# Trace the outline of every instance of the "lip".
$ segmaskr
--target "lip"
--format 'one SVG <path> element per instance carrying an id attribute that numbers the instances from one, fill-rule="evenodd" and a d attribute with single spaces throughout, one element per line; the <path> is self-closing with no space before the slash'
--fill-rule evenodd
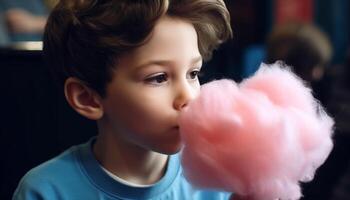
<path id="1" fill-rule="evenodd" d="M 176 133 L 177 135 L 179 132 L 179 128 L 180 130 L 179 126 L 175 126 L 171 128 L 171 131 Z"/>

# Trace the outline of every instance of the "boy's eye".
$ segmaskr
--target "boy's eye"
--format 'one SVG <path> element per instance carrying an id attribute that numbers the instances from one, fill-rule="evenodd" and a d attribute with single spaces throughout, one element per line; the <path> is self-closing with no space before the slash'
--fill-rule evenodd
<path id="1" fill-rule="evenodd" d="M 191 76 L 188 78 L 193 79 L 197 79 L 200 74 L 200 71 L 199 70 L 195 70 L 191 72 L 190 72 L 189 76 Z"/>
<path id="2" fill-rule="evenodd" d="M 144 80 L 148 83 L 155 84 L 160 84 L 167 81 L 168 79 L 168 78 L 167 74 L 160 74 L 156 75 L 146 78 L 146 80 Z"/>

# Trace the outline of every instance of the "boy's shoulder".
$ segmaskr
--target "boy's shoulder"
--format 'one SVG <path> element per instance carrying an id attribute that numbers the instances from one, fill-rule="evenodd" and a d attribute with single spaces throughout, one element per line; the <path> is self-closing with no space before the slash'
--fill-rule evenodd
<path id="1" fill-rule="evenodd" d="M 60 176 L 61 172 L 63 172 L 67 173 L 69 170 L 74 168 L 76 164 L 76 157 L 75 155 L 77 148 L 76 146 L 73 146 L 57 156 L 37 166 L 26 173 L 22 179 L 22 181 L 24 180 L 36 182 L 49 181 L 50 179 L 54 179 L 57 180 L 57 176 Z"/>
<path id="2" fill-rule="evenodd" d="M 49 198 L 57 192 L 56 190 L 60 188 L 65 185 L 67 187 L 79 177 L 81 177 L 79 167 L 76 154 L 80 146 L 73 146 L 65 151 L 59 155 L 43 163 L 27 172 L 20 181 L 20 182 L 14 194 L 13 199 L 39 199 L 44 197 L 44 196 Z"/>

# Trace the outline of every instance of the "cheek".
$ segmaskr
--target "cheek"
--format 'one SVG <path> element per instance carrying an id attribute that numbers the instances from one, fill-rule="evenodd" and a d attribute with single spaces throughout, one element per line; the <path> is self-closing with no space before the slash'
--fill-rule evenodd
<path id="1" fill-rule="evenodd" d="M 200 86 L 201 88 L 199 81 L 193 86 L 194 96 L 195 98 L 199 96 L 200 92 Z"/>
<path id="2" fill-rule="evenodd" d="M 169 115 L 169 105 L 167 97 L 157 94 L 159 95 L 124 95 L 120 98 L 115 98 L 113 105 L 113 110 L 111 110 L 110 115 L 113 115 L 113 121 L 124 126 L 124 128 L 133 130 L 138 131 L 152 129 L 156 126 L 163 124 L 163 121 L 167 119 Z"/>

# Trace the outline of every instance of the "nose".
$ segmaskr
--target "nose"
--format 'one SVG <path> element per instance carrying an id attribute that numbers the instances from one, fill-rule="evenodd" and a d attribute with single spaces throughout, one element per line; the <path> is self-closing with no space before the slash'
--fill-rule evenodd
<path id="1" fill-rule="evenodd" d="M 174 109 L 180 111 L 188 105 L 188 103 L 196 97 L 199 91 L 199 87 L 197 87 L 197 85 L 189 83 L 188 81 L 183 81 L 176 86 L 176 92 L 174 102 Z"/>

